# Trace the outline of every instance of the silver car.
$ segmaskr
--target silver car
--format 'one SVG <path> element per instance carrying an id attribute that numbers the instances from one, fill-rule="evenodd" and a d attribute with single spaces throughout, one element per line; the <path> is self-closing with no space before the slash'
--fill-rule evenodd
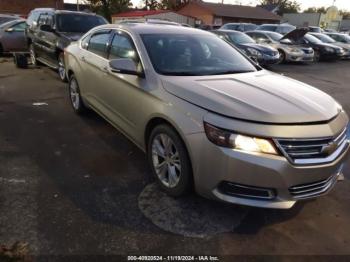
<path id="1" fill-rule="evenodd" d="M 284 36 L 280 34 L 275 32 L 265 31 L 250 31 L 245 33 L 253 38 L 258 44 L 264 44 L 272 47 L 278 50 L 280 54 L 280 63 L 287 62 L 313 62 L 314 58 L 314 52 L 312 48 L 308 47 L 303 47 L 299 45 L 293 44 L 290 40 L 286 39 L 282 40 L 285 36 L 288 36 L 288 34 Z"/>
<path id="2" fill-rule="evenodd" d="M 248 60 L 229 44 L 211 33 L 196 29 L 167 25 L 138 24 L 106 25 L 95 28 L 65 49 L 65 61 L 69 82 L 70 98 L 74 111 L 80 114 L 89 108 L 98 113 L 146 153 L 152 171 L 163 190 L 172 196 L 180 196 L 192 190 L 205 197 L 238 204 L 270 208 L 291 208 L 298 200 L 312 198 L 325 194 L 331 190 L 342 173 L 344 163 L 349 157 L 349 118 L 340 105 L 331 97 L 315 88 L 303 83 L 265 70 Z"/>

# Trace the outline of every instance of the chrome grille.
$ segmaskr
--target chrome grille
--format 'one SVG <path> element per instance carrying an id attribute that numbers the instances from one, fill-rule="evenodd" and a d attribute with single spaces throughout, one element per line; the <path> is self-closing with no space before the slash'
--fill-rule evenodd
<path id="1" fill-rule="evenodd" d="M 317 196 L 327 192 L 336 182 L 339 174 L 335 174 L 337 175 L 332 176 L 327 179 L 320 181 L 312 183 L 299 185 L 291 187 L 289 189 L 290 194 L 296 199 L 309 198 Z"/>
<path id="2" fill-rule="evenodd" d="M 345 128 L 340 134 L 333 138 L 306 139 L 279 139 L 275 140 L 276 144 L 282 152 L 292 163 L 297 164 L 318 164 L 330 162 L 334 161 L 338 156 L 348 148 L 347 135 L 347 129 Z"/>

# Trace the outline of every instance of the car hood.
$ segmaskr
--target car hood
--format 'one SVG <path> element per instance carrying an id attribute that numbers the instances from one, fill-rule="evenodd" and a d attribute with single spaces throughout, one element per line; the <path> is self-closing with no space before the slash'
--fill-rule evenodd
<path id="1" fill-rule="evenodd" d="M 252 48 L 262 52 L 268 52 L 277 51 L 277 50 L 269 46 L 259 44 L 251 43 L 244 43 L 246 44 L 241 44 L 242 47 L 247 48 Z"/>
<path id="2" fill-rule="evenodd" d="M 309 32 L 309 29 L 305 28 L 298 28 L 288 33 L 281 38 L 280 41 L 284 39 L 289 39 L 293 41 L 297 41 L 303 37 Z"/>
<path id="3" fill-rule="evenodd" d="M 338 42 L 333 43 L 331 44 L 342 48 L 343 48 L 347 50 L 350 50 L 350 44 L 346 43 Z"/>
<path id="4" fill-rule="evenodd" d="M 63 33 L 59 33 L 63 36 L 71 41 L 76 41 L 80 39 L 83 35 L 85 33 L 77 33 L 65 32 Z"/>
<path id="5" fill-rule="evenodd" d="M 332 97 L 313 87 L 303 83 L 265 70 L 262 70 L 257 72 L 217 76 L 188 76 L 184 77 L 174 76 L 162 76 L 162 82 L 165 90 L 174 95 L 191 103 L 210 111 L 230 117 L 244 120 L 268 123 L 299 123 L 328 121 L 337 115 L 341 110 L 339 105 Z"/>

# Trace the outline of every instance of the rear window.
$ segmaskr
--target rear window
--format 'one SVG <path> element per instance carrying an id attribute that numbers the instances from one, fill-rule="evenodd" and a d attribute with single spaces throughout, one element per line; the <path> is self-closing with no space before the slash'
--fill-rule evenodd
<path id="1" fill-rule="evenodd" d="M 273 32 L 277 30 L 277 26 L 269 25 L 262 25 L 261 27 L 260 25 L 258 29 L 261 30 L 269 31 L 273 31 Z"/>
<path id="2" fill-rule="evenodd" d="M 19 18 L 11 17 L 0 17 L 0 24 L 1 24 L 11 21 L 18 19 Z"/>
<path id="3" fill-rule="evenodd" d="M 94 15 L 90 15 L 68 14 L 58 14 L 56 20 L 57 28 L 59 32 L 65 32 L 84 33 L 97 26 L 102 25 L 107 23 L 105 19 L 99 16 Z"/>

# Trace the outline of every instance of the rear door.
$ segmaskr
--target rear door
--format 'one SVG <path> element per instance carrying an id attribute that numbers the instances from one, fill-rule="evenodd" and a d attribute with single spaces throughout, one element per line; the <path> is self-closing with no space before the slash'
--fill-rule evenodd
<path id="1" fill-rule="evenodd" d="M 104 81 L 106 78 L 108 71 L 108 61 L 107 59 L 108 49 L 112 31 L 103 29 L 94 32 L 91 36 L 82 41 L 83 48 L 78 58 L 80 60 L 82 73 L 78 80 L 85 99 L 99 112 L 109 117 L 108 106 L 106 100 L 105 84 Z"/>
<path id="2" fill-rule="evenodd" d="M 40 29 L 40 26 L 45 24 L 47 19 L 47 13 L 43 13 L 39 16 L 37 24 L 34 30 L 33 31 L 33 36 L 32 40 L 36 54 L 39 57 L 44 57 L 45 55 L 43 50 L 44 44 L 44 31 L 43 33 Z"/>

